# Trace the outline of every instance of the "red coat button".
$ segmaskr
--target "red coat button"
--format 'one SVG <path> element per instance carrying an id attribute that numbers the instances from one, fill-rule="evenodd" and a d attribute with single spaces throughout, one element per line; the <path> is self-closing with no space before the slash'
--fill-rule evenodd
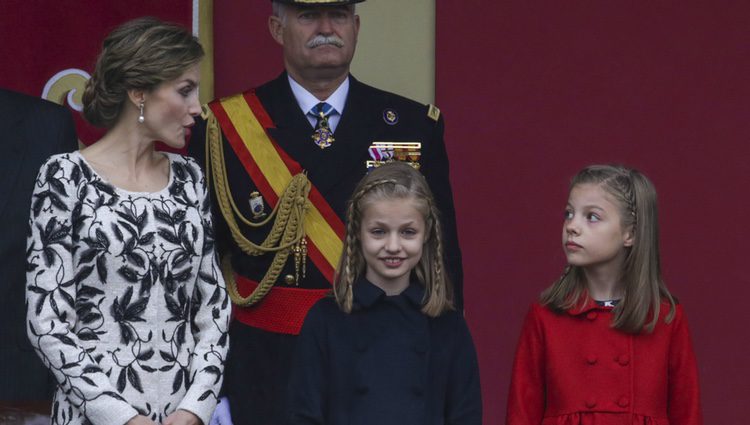
<path id="1" fill-rule="evenodd" d="M 629 406 L 629 400 L 628 398 L 623 396 L 618 400 L 618 404 L 619 406 L 624 408 L 628 406 Z"/>
<path id="2" fill-rule="evenodd" d="M 592 312 L 587 313 L 586 317 L 588 320 L 592 320 L 592 321 L 596 319 L 597 317 L 597 313 L 592 311 Z"/>
<path id="3" fill-rule="evenodd" d="M 586 361 L 589 365 L 593 365 L 597 363 L 597 357 L 592 355 L 590 355 L 586 357 Z"/>
<path id="4" fill-rule="evenodd" d="M 630 359 L 629 355 L 625 354 L 620 356 L 615 360 L 622 366 L 626 366 L 629 364 L 630 360 Z"/>
<path id="5" fill-rule="evenodd" d="M 589 409 L 591 409 L 595 407 L 597 403 L 596 402 L 595 400 L 590 400 L 592 399 L 585 401 L 585 406 Z"/>

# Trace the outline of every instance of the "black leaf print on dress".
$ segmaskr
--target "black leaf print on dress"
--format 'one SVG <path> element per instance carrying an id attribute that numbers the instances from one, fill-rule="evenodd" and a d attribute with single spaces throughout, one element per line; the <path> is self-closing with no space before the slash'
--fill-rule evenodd
<path id="1" fill-rule="evenodd" d="M 100 255 L 97 259 L 96 265 L 97 267 L 97 273 L 99 278 L 102 283 L 106 283 L 107 279 L 107 275 L 108 273 L 106 263 L 106 258 L 104 255 Z"/>
<path id="2" fill-rule="evenodd" d="M 185 199 L 180 196 L 185 194 L 184 193 L 184 184 L 180 182 L 177 182 L 171 186 L 170 189 L 170 194 L 177 198 L 178 199 L 182 198 L 183 200 Z"/>
<path id="3" fill-rule="evenodd" d="M 44 205 L 47 195 L 45 194 L 49 192 L 41 192 L 43 193 L 36 194 L 32 203 L 32 212 L 34 213 L 34 217 L 38 217 L 40 214 Z"/>
<path id="4" fill-rule="evenodd" d="M 137 356 L 137 360 L 142 361 L 146 361 L 150 360 L 153 356 L 155 352 L 153 349 L 149 349 L 146 351 L 141 353 Z"/>
<path id="5" fill-rule="evenodd" d="M 197 182 L 198 178 L 195 172 L 192 167 L 183 165 L 184 164 L 180 164 L 180 165 L 185 171 L 189 176 L 191 182 Z"/>
<path id="6" fill-rule="evenodd" d="M 56 262 L 55 260 L 58 256 L 57 252 L 54 245 L 59 245 L 66 249 L 70 250 L 70 244 L 66 241 L 70 231 L 70 227 L 57 221 L 57 218 L 53 216 L 46 224 L 43 229 L 40 223 L 37 223 L 36 226 L 39 232 L 42 249 L 45 261 L 45 266 L 49 268 Z"/>
<path id="7" fill-rule="evenodd" d="M 92 185 L 97 191 L 105 193 L 111 197 L 117 198 L 118 196 L 116 193 L 115 189 L 110 185 L 99 180 L 95 180 L 91 182 Z"/>
<path id="8" fill-rule="evenodd" d="M 139 279 L 138 276 L 137 272 L 131 268 L 127 266 L 123 266 L 118 269 L 118 274 L 124 278 L 129 282 L 133 283 L 137 283 Z"/>
<path id="9" fill-rule="evenodd" d="M 73 209 L 71 218 L 72 224 L 72 231 L 73 235 L 78 235 L 81 229 L 85 225 L 85 220 L 90 217 L 82 213 L 83 207 L 83 203 L 78 203 Z"/>
<path id="10" fill-rule="evenodd" d="M 189 253 L 183 251 L 183 252 L 178 253 L 172 260 L 172 264 L 170 265 L 174 268 L 181 267 L 184 263 L 190 259 L 190 257 Z"/>
<path id="11" fill-rule="evenodd" d="M 126 369 L 124 368 L 120 370 L 117 381 L 117 391 L 121 393 L 125 390 L 125 387 L 127 382 Z"/>
<path id="12" fill-rule="evenodd" d="M 74 307 L 75 306 L 75 302 L 73 298 L 68 292 L 64 291 L 60 291 L 59 293 L 65 301 L 70 307 Z M 61 316 L 61 321 L 65 322 L 66 316 L 64 314 L 68 312 L 64 312 Z"/>
<path id="13" fill-rule="evenodd" d="M 52 204 L 56 209 L 61 211 L 63 212 L 68 211 L 68 207 L 62 201 L 60 197 L 56 194 L 48 190 L 47 195 L 47 196 L 50 200 Z"/>
<path id="14" fill-rule="evenodd" d="M 76 345 L 71 338 L 64 334 L 60 333 L 55 333 L 51 335 L 51 336 L 59 340 L 66 345 L 70 346 L 75 347 Z"/>
<path id="15" fill-rule="evenodd" d="M 81 176 L 81 171 L 80 166 L 77 165 L 73 167 L 71 174 L 71 180 L 77 185 L 79 184 Z"/>
<path id="16" fill-rule="evenodd" d="M 54 179 L 55 179 L 55 175 L 60 169 L 60 164 L 58 160 L 54 160 L 47 165 L 47 167 L 45 175 L 45 180 L 48 181 Z"/>
<path id="17" fill-rule="evenodd" d="M 177 393 L 184 385 L 185 390 L 189 389 L 190 386 L 189 373 L 188 369 L 185 367 L 181 367 L 176 373 L 172 385 L 173 394 Z"/>
<path id="18" fill-rule="evenodd" d="M 124 206 L 119 210 L 115 211 L 115 213 L 129 223 L 138 228 L 138 219 L 132 209 Z"/>
<path id="19" fill-rule="evenodd" d="M 80 288 L 79 287 L 78 294 L 79 298 L 83 297 L 86 298 L 93 298 L 97 296 L 104 295 L 104 291 L 98 288 L 96 288 L 89 286 L 85 286 L 85 285 Z"/>
<path id="20" fill-rule="evenodd" d="M 218 383 L 221 378 L 221 373 L 222 373 L 221 369 L 217 366 L 215 365 L 211 365 L 204 368 L 203 371 L 204 372 L 208 373 L 215 376 L 214 383 Z"/>
<path id="21" fill-rule="evenodd" d="M 172 165 L 172 170 L 178 180 L 184 180 L 186 176 L 186 173 L 182 164 L 176 163 Z"/>
<path id="22" fill-rule="evenodd" d="M 28 332 L 37 351 L 60 383 L 52 424 L 80 425 L 90 423 L 85 414 L 89 401 L 102 400 L 115 406 L 125 402 L 154 421 L 163 421 L 188 395 L 187 389 L 197 384 L 198 390 L 189 397 L 191 406 L 215 402 L 221 384 L 220 373 L 226 353 L 228 317 L 227 297 L 213 250 L 213 235 L 204 178 L 197 163 L 170 154 L 171 173 L 168 191 L 151 194 L 125 194 L 98 176 L 77 153 L 53 157 L 38 176 L 32 201 L 32 235 L 27 246 L 27 297 L 29 309 Z M 171 385 L 172 391 L 157 393 L 152 376 Z"/>
<path id="23" fill-rule="evenodd" d="M 111 223 L 112 230 L 117 240 L 121 242 L 124 240 L 124 236 L 121 230 L 117 224 L 115 223 Z"/>
<path id="24" fill-rule="evenodd" d="M 170 230 L 165 228 L 160 228 L 158 231 L 158 235 L 162 237 L 164 239 L 173 244 L 179 244 L 180 242 L 179 238 Z"/>
<path id="25" fill-rule="evenodd" d="M 136 337 L 136 333 L 131 322 L 144 322 L 145 320 L 142 316 L 148 303 L 149 299 L 144 297 L 138 299 L 131 304 L 131 300 L 133 293 L 133 287 L 128 287 L 122 297 L 122 299 L 116 297 L 112 304 L 112 315 L 114 319 L 119 325 L 121 333 L 121 341 L 123 345 L 129 345 Z"/>
<path id="26" fill-rule="evenodd" d="M 49 183 L 52 189 L 58 194 L 64 197 L 68 195 L 66 191 L 65 186 L 62 182 L 54 178 L 49 180 Z"/>
<path id="27" fill-rule="evenodd" d="M 154 207 L 154 215 L 157 220 L 163 223 L 170 225 L 170 226 L 175 224 L 170 214 L 163 210 L 158 207 Z"/>
<path id="28" fill-rule="evenodd" d="M 215 395 L 213 391 L 208 390 L 204 392 L 198 399 L 200 401 L 206 400 L 209 396 L 214 395 L 215 398 Z"/>
<path id="29" fill-rule="evenodd" d="M 139 240 L 139 244 L 142 245 L 146 245 L 151 243 L 154 239 L 154 232 L 149 232 L 142 235 Z"/>
<path id="30" fill-rule="evenodd" d="M 172 394 L 174 394 L 178 391 L 179 391 L 182 385 L 183 381 L 184 370 L 183 369 L 179 369 L 175 375 L 172 386 Z"/>
<path id="31" fill-rule="evenodd" d="M 74 280 L 72 281 L 76 284 L 78 284 L 84 281 L 92 272 L 94 268 L 94 266 L 85 266 L 80 268 L 76 274 Z"/>
<path id="32" fill-rule="evenodd" d="M 128 382 L 138 391 L 142 394 L 144 392 L 141 383 L 140 377 L 138 373 L 131 364 L 130 366 L 126 367 L 127 373 Z"/>

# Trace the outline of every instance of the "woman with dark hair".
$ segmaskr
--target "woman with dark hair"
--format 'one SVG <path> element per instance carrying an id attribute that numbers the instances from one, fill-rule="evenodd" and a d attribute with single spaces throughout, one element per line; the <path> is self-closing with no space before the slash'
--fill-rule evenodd
<path id="1" fill-rule="evenodd" d="M 52 424 L 208 424 L 221 386 L 224 359 L 228 348 L 227 333 L 230 307 L 216 259 L 206 182 L 196 161 L 180 155 L 155 151 L 157 139 L 174 148 L 182 147 L 200 109 L 198 98 L 199 64 L 204 52 L 196 39 L 184 28 L 147 17 L 124 23 L 107 37 L 84 95 L 84 115 L 91 123 L 109 129 L 99 141 L 81 151 L 50 157 L 40 170 L 34 188 L 27 253 L 27 301 L 28 333 L 32 344 L 58 382 L 52 413 Z"/>

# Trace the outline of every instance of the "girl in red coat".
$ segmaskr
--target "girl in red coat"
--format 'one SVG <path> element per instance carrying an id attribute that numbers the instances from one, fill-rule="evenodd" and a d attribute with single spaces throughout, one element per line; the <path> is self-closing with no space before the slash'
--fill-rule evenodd
<path id="1" fill-rule="evenodd" d="M 656 193 L 650 181 L 638 171 L 618 166 L 594 165 L 584 169 L 572 179 L 562 230 L 562 241 L 568 264 L 562 277 L 542 293 L 539 303 L 531 306 L 524 323 L 514 363 L 507 412 L 507 425 L 702 425 L 696 362 L 684 313 L 662 281 L 660 270 Z"/>

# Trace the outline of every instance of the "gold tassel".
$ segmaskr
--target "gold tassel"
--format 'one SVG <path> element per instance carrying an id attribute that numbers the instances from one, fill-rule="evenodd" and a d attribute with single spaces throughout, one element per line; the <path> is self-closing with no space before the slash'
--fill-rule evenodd
<path id="1" fill-rule="evenodd" d="M 247 297 L 242 297 L 238 292 L 231 265 L 230 256 L 226 255 L 222 263 L 222 267 L 230 298 L 238 306 L 247 307 L 259 302 L 270 290 L 278 278 L 291 252 L 294 252 L 296 280 L 299 284 L 299 273 L 304 279 L 307 250 L 304 227 L 304 215 L 309 203 L 308 196 L 311 188 L 311 184 L 304 173 L 294 175 L 280 197 L 277 204 L 265 220 L 255 223 L 244 217 L 237 207 L 230 190 L 225 164 L 223 140 L 218 122 L 214 114 L 209 114 L 206 133 L 207 157 L 207 175 L 213 178 L 217 204 L 229 228 L 234 241 L 243 252 L 250 256 L 258 256 L 273 252 L 275 253 L 272 263 L 256 289 Z M 261 227 L 274 220 L 269 234 L 261 244 L 256 244 L 246 238 L 241 232 L 237 219 L 246 225 L 252 227 Z"/>

